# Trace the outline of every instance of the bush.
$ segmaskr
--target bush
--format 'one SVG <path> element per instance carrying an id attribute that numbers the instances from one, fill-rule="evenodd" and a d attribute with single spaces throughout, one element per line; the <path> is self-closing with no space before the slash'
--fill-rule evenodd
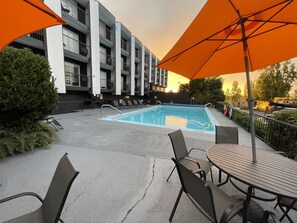
<path id="1" fill-rule="evenodd" d="M 273 114 L 272 118 L 281 121 L 294 125 L 296 125 L 297 127 L 297 110 L 287 111 L 288 110 L 284 111 L 281 111 L 280 109 L 280 111 L 274 114 Z"/>
<path id="2" fill-rule="evenodd" d="M 27 151 L 31 151 L 38 147 L 45 146 L 51 143 L 57 136 L 55 129 L 45 123 L 41 122 L 33 126 L 28 130 L 22 130 L 18 132 L 11 130 L 0 130 L 0 158 L 1 158 L 15 154 L 21 153 Z"/>
<path id="3" fill-rule="evenodd" d="M 53 111 L 56 106 L 58 99 L 58 95 L 53 83 L 51 80 L 51 73 L 49 64 L 46 58 L 33 53 L 28 49 L 17 49 L 10 47 L 6 47 L 0 54 L 0 129 L 15 129 L 15 132 L 30 128 L 35 125 Z"/>

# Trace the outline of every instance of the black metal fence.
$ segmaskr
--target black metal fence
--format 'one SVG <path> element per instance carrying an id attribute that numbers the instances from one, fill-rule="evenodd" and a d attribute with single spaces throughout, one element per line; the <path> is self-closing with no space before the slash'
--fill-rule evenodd
<path id="1" fill-rule="evenodd" d="M 257 137 L 269 145 L 276 150 L 285 152 L 290 158 L 297 154 L 297 126 L 290 124 L 271 118 L 255 114 L 254 113 L 254 117 L 255 133 Z M 247 112 L 241 111 L 233 108 L 231 113 L 229 106 L 224 107 L 224 105 L 216 102 L 215 107 L 216 109 L 221 112 L 240 126 L 250 132 L 249 125 L 249 116 Z"/>

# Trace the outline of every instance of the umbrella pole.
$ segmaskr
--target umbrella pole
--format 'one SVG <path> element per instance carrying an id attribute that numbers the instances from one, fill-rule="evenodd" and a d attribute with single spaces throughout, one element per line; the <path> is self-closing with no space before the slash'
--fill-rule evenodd
<path id="1" fill-rule="evenodd" d="M 255 136 L 255 132 L 253 116 L 253 110 L 254 100 L 252 97 L 250 80 L 249 67 L 248 54 L 247 50 L 248 46 L 247 45 L 247 41 L 245 33 L 244 22 L 245 22 L 244 18 L 241 18 L 240 21 L 241 28 L 242 34 L 242 39 L 244 54 L 244 58 L 246 73 L 247 89 L 248 93 L 248 97 L 247 102 L 248 100 L 249 114 L 250 127 L 251 135 L 252 152 L 253 162 L 255 163 L 257 162 L 256 157 L 256 153 Z"/>

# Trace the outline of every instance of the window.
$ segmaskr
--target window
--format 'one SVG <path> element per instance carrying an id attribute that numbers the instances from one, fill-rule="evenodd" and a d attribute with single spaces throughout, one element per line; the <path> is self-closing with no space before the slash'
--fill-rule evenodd
<path id="1" fill-rule="evenodd" d="M 75 53 L 79 53 L 79 36 L 78 34 L 71 31 L 67 29 L 63 28 L 63 39 L 64 49 L 68 50 Z"/>
<path id="2" fill-rule="evenodd" d="M 77 64 L 72 63 L 68 62 L 64 62 L 65 74 L 65 80 L 66 86 L 80 86 L 79 80 L 80 72 L 80 66 Z"/>
<path id="3" fill-rule="evenodd" d="M 100 60 L 101 62 L 106 64 L 107 62 L 107 49 L 101 46 L 100 47 L 100 52 L 101 52 L 100 56 Z"/>

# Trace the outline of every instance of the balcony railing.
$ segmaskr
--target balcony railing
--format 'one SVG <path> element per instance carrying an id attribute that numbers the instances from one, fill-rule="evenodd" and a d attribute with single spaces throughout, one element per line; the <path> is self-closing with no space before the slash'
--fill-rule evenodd
<path id="1" fill-rule="evenodd" d="M 112 59 L 114 58 L 109 55 L 102 52 L 100 52 L 100 62 L 111 66 L 113 65 L 113 61 L 115 61 Z"/>
<path id="2" fill-rule="evenodd" d="M 128 42 L 123 40 L 122 38 L 121 40 L 121 48 L 126 51 L 129 52 L 129 50 L 128 46 L 129 46 Z"/>
<path id="3" fill-rule="evenodd" d="M 285 152 L 290 158 L 296 153 L 297 149 L 297 126 L 287 123 L 271 118 L 255 114 L 253 115 L 255 131 L 256 136 L 276 150 Z M 248 113 L 238 110 L 233 109 L 231 119 L 235 122 L 240 126 L 250 132 L 249 118 Z M 215 108 L 223 113 L 224 111 L 224 105 L 220 103 L 215 103 Z M 230 107 L 227 105 L 227 116 L 229 116 Z"/>
<path id="4" fill-rule="evenodd" d="M 101 82 L 101 89 L 112 90 L 114 90 L 114 82 L 108 79 L 102 79 L 100 80 Z"/>
<path id="5" fill-rule="evenodd" d="M 123 70 L 129 72 L 130 71 L 130 67 L 127 63 L 123 62 L 122 61 L 121 68 Z"/>
<path id="6" fill-rule="evenodd" d="M 128 84 L 124 84 L 126 83 L 122 84 L 122 90 L 121 91 L 125 93 L 127 93 L 129 91 L 129 87 Z"/>
<path id="7" fill-rule="evenodd" d="M 104 30 L 100 30 L 100 36 L 110 41 L 113 41 L 114 37 L 114 36 L 111 30 L 110 30 L 106 28 Z"/>
<path id="8" fill-rule="evenodd" d="M 86 25 L 86 22 L 87 14 L 83 8 L 78 7 L 76 2 L 71 0 L 62 0 L 61 3 L 61 9 L 73 18 Z"/>
<path id="9" fill-rule="evenodd" d="M 135 58 L 136 58 L 140 60 L 141 60 L 141 54 L 139 50 L 135 50 Z"/>
<path id="10" fill-rule="evenodd" d="M 64 34 L 63 35 L 63 41 L 64 49 L 65 49 L 72 52 L 88 57 L 89 50 L 89 46 L 86 44 L 82 42 L 76 40 Z"/>
<path id="11" fill-rule="evenodd" d="M 87 75 L 79 74 L 75 74 L 67 72 L 65 72 L 65 82 L 66 86 L 84 87 L 88 87 L 89 77 Z"/>
<path id="12" fill-rule="evenodd" d="M 44 32 L 45 31 L 42 30 L 29 34 L 30 37 L 41 41 L 44 41 Z"/>

